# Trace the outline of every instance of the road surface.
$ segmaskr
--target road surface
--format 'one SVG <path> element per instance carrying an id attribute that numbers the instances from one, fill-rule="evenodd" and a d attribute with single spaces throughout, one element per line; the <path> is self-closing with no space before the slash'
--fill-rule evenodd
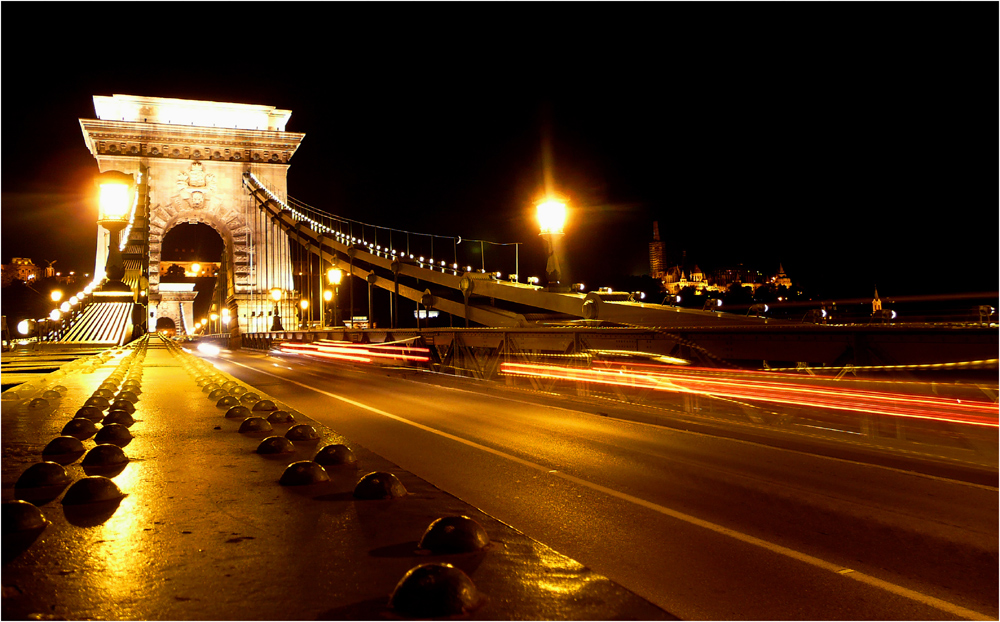
<path id="1" fill-rule="evenodd" d="M 477 383 L 397 371 L 289 356 L 227 353 L 213 359 L 220 369 L 258 388 L 418 476 L 588 566 L 683 619 L 996 619 L 998 615 L 998 492 L 996 486 L 912 472 L 717 435 L 629 419 L 628 411 L 610 410 L 604 417 L 573 402 L 497 390 L 482 391 Z"/>

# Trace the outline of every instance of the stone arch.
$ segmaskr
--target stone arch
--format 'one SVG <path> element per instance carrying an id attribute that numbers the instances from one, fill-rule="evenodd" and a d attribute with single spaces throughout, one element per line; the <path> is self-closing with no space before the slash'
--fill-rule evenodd
<path id="1" fill-rule="evenodd" d="M 169 335 L 176 334 L 176 323 L 171 317 L 162 316 L 157 319 L 155 329 L 158 332 L 163 332 Z"/>
<path id="2" fill-rule="evenodd" d="M 209 226 L 222 238 L 224 258 L 225 290 L 222 294 L 222 300 L 228 301 L 230 315 L 239 318 L 238 296 L 233 296 L 241 291 L 238 268 L 239 257 L 246 254 L 250 241 L 250 231 L 241 212 L 224 205 L 216 205 L 210 210 L 196 210 L 192 209 L 176 210 L 174 203 L 166 206 L 155 206 L 159 217 L 151 222 L 149 233 L 150 291 L 159 295 L 159 283 L 161 272 L 162 250 L 163 239 L 169 231 L 179 224 L 203 224 Z M 239 324 L 234 321 L 232 328 L 236 328 Z"/>
<path id="3" fill-rule="evenodd" d="M 226 258 L 234 274 L 233 291 L 244 291 L 249 285 L 249 276 L 243 268 L 248 261 L 251 238 L 251 230 L 242 212 L 225 205 L 209 210 L 176 209 L 173 203 L 166 206 L 155 206 L 152 211 L 156 214 L 151 220 L 149 232 L 150 280 L 151 292 L 157 292 L 161 273 L 161 258 L 163 238 L 170 229 L 181 223 L 198 223 L 208 225 L 223 238 Z"/>

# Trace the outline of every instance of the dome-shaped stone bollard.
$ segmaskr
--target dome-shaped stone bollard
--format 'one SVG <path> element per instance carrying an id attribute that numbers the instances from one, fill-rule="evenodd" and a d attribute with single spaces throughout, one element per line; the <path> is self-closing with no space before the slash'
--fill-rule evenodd
<path id="1" fill-rule="evenodd" d="M 135 419 L 128 412 L 120 410 L 116 410 L 108 413 L 102 420 L 102 425 L 106 426 L 112 424 L 119 424 L 129 428 L 135 423 Z"/>
<path id="2" fill-rule="evenodd" d="M 228 395 L 228 392 L 225 390 L 220 388 L 214 390 L 208 394 L 208 399 L 213 400 L 217 400 Z"/>
<path id="3" fill-rule="evenodd" d="M 103 426 L 97 433 L 94 438 L 95 442 L 99 444 L 111 444 L 120 447 L 124 447 L 130 443 L 133 437 L 127 427 L 121 424 L 115 423 L 110 423 Z"/>
<path id="4" fill-rule="evenodd" d="M 40 397 L 32 399 L 29 403 L 29 408 L 33 410 L 39 410 L 47 408 L 51 405 L 48 399 Z"/>
<path id="5" fill-rule="evenodd" d="M 292 453 L 295 451 L 295 446 L 290 440 L 282 436 L 271 436 L 263 439 L 260 443 L 255 451 L 257 454 L 268 455 Z"/>
<path id="6" fill-rule="evenodd" d="M 53 400 L 60 399 L 63 395 L 57 391 L 49 389 L 44 392 L 41 397 L 49 400 Z"/>
<path id="7" fill-rule="evenodd" d="M 32 465 L 25 470 L 15 483 L 15 488 L 33 488 L 59 486 L 64 486 L 70 483 L 71 479 L 63 466 L 54 462 L 45 461 Z"/>
<path id="8" fill-rule="evenodd" d="M 271 412 L 267 417 L 268 421 L 273 424 L 279 424 L 294 423 L 295 420 L 291 413 L 281 410 L 276 410 Z"/>
<path id="9" fill-rule="evenodd" d="M 306 424 L 298 424 L 286 430 L 285 437 L 293 441 L 316 441 L 321 437 L 313 426 Z"/>
<path id="10" fill-rule="evenodd" d="M 114 397 L 114 390 L 117 388 L 116 385 L 110 385 L 110 388 L 100 388 L 93 393 L 93 397 L 100 397 L 105 399 L 110 400 Z"/>
<path id="11" fill-rule="evenodd" d="M 310 485 L 330 481 L 329 476 L 323 467 L 315 462 L 311 461 L 298 461 L 287 466 L 278 483 L 285 486 Z"/>
<path id="12" fill-rule="evenodd" d="M 246 388 L 240 385 L 237 385 L 229 389 L 230 394 L 234 396 L 239 397 L 247 393 L 248 391 Z"/>
<path id="13" fill-rule="evenodd" d="M 241 424 L 238 430 L 239 433 L 250 434 L 271 432 L 273 429 L 270 423 L 262 417 L 252 416 L 244 420 Z"/>
<path id="14" fill-rule="evenodd" d="M 138 396 L 133 392 L 126 389 L 121 390 L 116 397 L 116 400 L 126 400 L 134 404 L 138 401 Z"/>
<path id="15" fill-rule="evenodd" d="M 236 381 L 229 380 L 222 383 L 221 388 L 222 388 L 228 391 L 237 385 Z"/>
<path id="16" fill-rule="evenodd" d="M 424 564 L 409 570 L 398 583 L 393 591 L 389 601 L 389 607 L 402 616 L 413 618 L 431 618 L 457 616 L 475 609 L 482 604 L 483 599 L 471 579 L 462 571 L 449 564 Z"/>
<path id="17" fill-rule="evenodd" d="M 352 495 L 357 499 L 370 500 L 388 499 L 404 497 L 407 493 L 406 489 L 394 474 L 387 472 L 372 472 L 361 478 L 356 485 Z"/>
<path id="18" fill-rule="evenodd" d="M 251 405 L 255 403 L 261 399 L 259 395 L 255 393 L 250 392 L 246 392 L 239 396 L 242 403 Z"/>
<path id="19" fill-rule="evenodd" d="M 21 399 L 20 395 L 17 391 L 13 390 L 7 390 L 2 394 L 2 398 L 0 398 L 4 401 L 15 401 Z"/>
<path id="20" fill-rule="evenodd" d="M 234 406 L 241 405 L 237 398 L 230 395 L 226 395 L 220 398 L 216 403 L 217 408 L 224 408 L 228 409 Z"/>
<path id="21" fill-rule="evenodd" d="M 253 404 L 252 411 L 264 411 L 266 412 L 277 411 L 278 409 L 274 402 L 271 400 L 261 400 Z"/>
<path id="22" fill-rule="evenodd" d="M 72 436 L 67 435 L 58 437 L 49 442 L 43 450 L 42 455 L 45 460 L 57 463 L 61 465 L 71 464 L 84 454 L 85 450 L 82 440 Z"/>
<path id="23" fill-rule="evenodd" d="M 131 414 L 135 412 L 136 408 L 130 401 L 126 400 L 117 399 L 111 404 L 110 409 L 112 411 L 119 410 L 123 410 Z"/>
<path id="24" fill-rule="evenodd" d="M 96 422 L 101 420 L 105 416 L 102 410 L 93 406 L 85 406 L 78 409 L 75 415 L 75 418 L 84 418 Z"/>
<path id="25" fill-rule="evenodd" d="M 116 501 L 121 499 L 125 496 L 118 487 L 111 479 L 101 476 L 89 476 L 75 482 L 66 492 L 62 500 L 63 505 L 80 505 L 103 502 Z"/>
<path id="26" fill-rule="evenodd" d="M 324 447 L 315 455 L 314 461 L 324 466 L 343 466 L 351 468 L 358 468 L 358 462 L 357 458 L 350 448 L 342 444 L 332 444 Z"/>
<path id="27" fill-rule="evenodd" d="M 419 541 L 418 548 L 430 551 L 434 553 L 462 553 L 480 550 L 489 544 L 490 540 L 484 528 L 475 520 L 466 516 L 449 516 L 436 519 L 430 524 Z"/>
<path id="28" fill-rule="evenodd" d="M 71 420 L 62 428 L 61 435 L 66 436 L 72 436 L 81 440 L 85 440 L 95 435 L 97 431 L 96 424 L 89 419 L 79 418 L 75 418 Z"/>
<path id="29" fill-rule="evenodd" d="M 85 467 L 108 467 L 119 466 L 130 461 L 123 451 L 121 447 L 109 443 L 107 444 L 100 444 L 89 450 L 80 464 Z"/>
<path id="30" fill-rule="evenodd" d="M 211 393 L 211 392 L 220 388 L 219 384 L 215 382 L 209 382 L 202 387 L 202 392 L 207 393 Z"/>
<path id="31" fill-rule="evenodd" d="M 44 529 L 51 523 L 45 519 L 41 510 L 31 503 L 19 500 L 2 503 L 2 529 L 4 534 L 10 534 L 27 531 Z"/>
<path id="32" fill-rule="evenodd" d="M 92 406 L 98 408 L 102 410 L 106 410 L 110 407 L 110 403 L 107 399 L 100 397 L 94 397 L 92 396 L 85 401 L 84 406 Z"/>
<path id="33" fill-rule="evenodd" d="M 237 418 L 244 419 L 251 416 L 251 413 L 248 407 L 241 405 L 237 405 L 239 406 L 234 406 L 228 409 L 225 415 L 226 418 Z"/>

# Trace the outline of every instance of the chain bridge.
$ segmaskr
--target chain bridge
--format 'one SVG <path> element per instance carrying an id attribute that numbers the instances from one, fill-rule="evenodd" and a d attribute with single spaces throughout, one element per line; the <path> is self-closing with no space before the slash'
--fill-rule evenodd
<path id="1" fill-rule="evenodd" d="M 647 303 L 621 292 L 568 290 L 527 283 L 520 273 L 518 245 L 396 229 L 388 223 L 364 223 L 304 204 L 288 195 L 287 169 L 305 135 L 284 130 L 292 112 L 267 106 L 116 95 L 93 97 L 97 119 L 80 119 L 83 136 L 102 174 L 114 170 L 131 178 L 134 189 L 125 227 L 99 225 L 94 282 L 87 293 L 89 305 L 73 315 L 59 333 L 61 342 L 120 344 L 156 328 L 161 318 L 169 318 L 179 334 L 196 332 L 191 286 L 164 281 L 162 246 L 164 236 L 179 223 L 202 223 L 214 229 L 224 241 L 214 313 L 223 318 L 209 333 L 229 347 L 269 348 L 283 341 L 417 342 L 430 348 L 439 364 L 483 377 L 491 376 L 501 357 L 524 360 L 540 354 L 571 355 L 595 351 L 651 357 L 669 357 L 708 366 L 780 363 L 800 366 L 886 366 L 996 364 L 997 332 L 988 326 L 828 325 Z M 342 322 L 323 313 L 330 269 L 346 275 L 348 316 Z M 388 291 L 388 323 L 374 324 L 372 289 Z M 122 288 L 108 288 L 103 273 L 120 256 Z M 430 327 L 424 319 L 436 312 L 448 315 L 450 327 Z M 401 314 L 415 313 L 417 328 L 402 327 Z M 367 285 L 368 297 L 356 296 L 353 280 Z"/>

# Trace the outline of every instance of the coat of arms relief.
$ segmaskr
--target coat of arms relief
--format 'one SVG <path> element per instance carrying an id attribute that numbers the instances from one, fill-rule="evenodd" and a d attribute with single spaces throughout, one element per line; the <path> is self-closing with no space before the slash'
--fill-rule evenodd
<path id="1" fill-rule="evenodd" d="M 186 172 L 178 173 L 176 184 L 177 192 L 174 196 L 174 201 L 182 200 L 186 202 L 191 209 L 202 209 L 208 204 L 217 190 L 216 175 L 205 171 L 202 163 L 194 160 Z"/>

